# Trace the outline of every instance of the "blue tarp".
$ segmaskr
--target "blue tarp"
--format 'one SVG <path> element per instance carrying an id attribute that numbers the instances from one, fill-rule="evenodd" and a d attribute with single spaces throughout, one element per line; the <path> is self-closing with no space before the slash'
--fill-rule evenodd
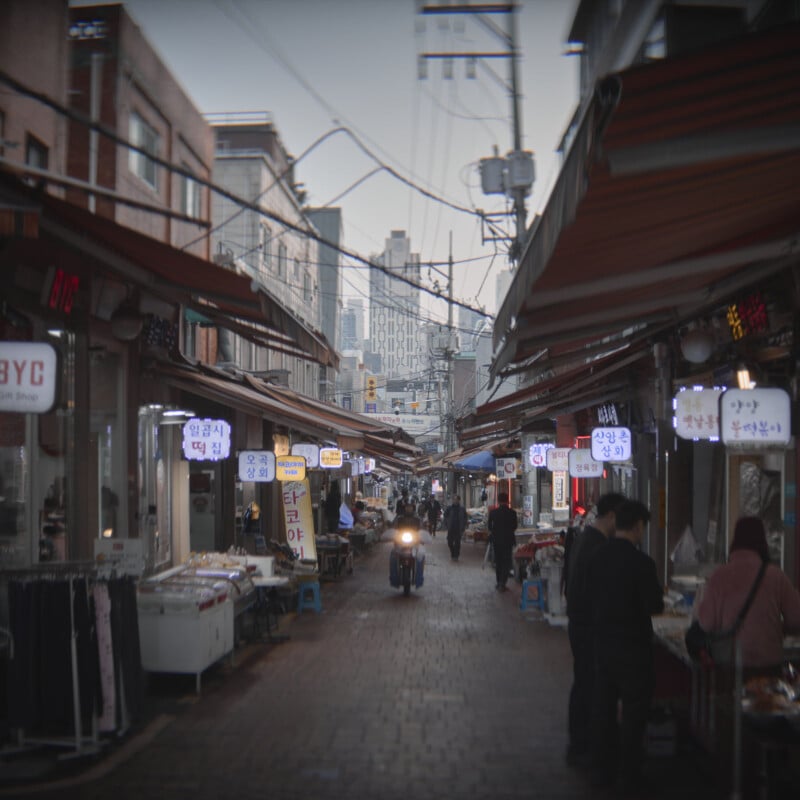
<path id="1" fill-rule="evenodd" d="M 457 469 L 494 472 L 496 467 L 496 460 L 494 455 L 490 450 L 477 452 L 458 461 L 454 462 L 454 465 Z"/>

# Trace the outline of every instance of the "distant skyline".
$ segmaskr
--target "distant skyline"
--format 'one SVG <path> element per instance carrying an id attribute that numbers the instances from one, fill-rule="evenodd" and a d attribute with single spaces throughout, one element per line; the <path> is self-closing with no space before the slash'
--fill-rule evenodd
<path id="1" fill-rule="evenodd" d="M 508 87 L 509 59 L 488 58 L 477 61 L 474 80 L 466 77 L 467 60 L 452 59 L 452 79 L 445 79 L 443 62 L 428 60 L 428 79 L 418 80 L 418 56 L 424 52 L 500 52 L 504 44 L 471 14 L 420 15 L 416 0 L 129 0 L 124 6 L 201 112 L 269 111 L 286 149 L 298 159 L 294 178 L 304 186 L 309 206 L 337 205 L 343 209 L 344 246 L 366 258 L 380 253 L 392 230 L 404 230 L 422 263 L 439 262 L 433 269 L 423 266 L 422 282 L 445 290 L 450 233 L 453 241 L 455 298 L 495 313 L 495 276 L 508 266 L 504 245 L 483 244 L 480 219 L 424 196 L 379 167 L 380 162 L 452 206 L 496 212 L 511 206 L 501 197 L 481 194 L 478 159 L 492 156 L 495 145 L 502 156 L 512 148 L 511 103 Z M 578 0 L 521 0 L 517 16 L 523 149 L 535 151 L 537 177 L 528 204 L 528 224 L 543 207 L 560 166 L 555 151 L 577 104 L 577 60 L 561 55 Z M 367 296 L 366 267 L 352 266 L 345 270 L 343 298 Z M 446 304 L 429 298 L 423 305 L 433 319 L 446 319 Z M 315 141 L 340 125 L 353 134 L 335 133 L 311 149 Z M 505 29 L 508 15 L 492 14 L 489 20 Z M 513 232 L 513 218 L 508 216 L 503 228 Z M 72 6 L 97 5 L 74 0 Z"/>

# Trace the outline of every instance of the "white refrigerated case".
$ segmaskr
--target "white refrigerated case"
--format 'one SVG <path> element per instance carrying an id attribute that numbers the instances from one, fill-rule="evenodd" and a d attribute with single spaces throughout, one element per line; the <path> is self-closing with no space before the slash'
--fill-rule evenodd
<path id="1" fill-rule="evenodd" d="M 235 616 L 244 610 L 255 595 L 255 588 L 244 570 L 226 570 L 224 575 L 212 570 L 177 568 L 140 582 L 137 595 L 142 666 L 146 671 L 194 674 L 196 678 L 196 688 L 199 693 L 202 671 L 234 651 L 235 633 Z"/>

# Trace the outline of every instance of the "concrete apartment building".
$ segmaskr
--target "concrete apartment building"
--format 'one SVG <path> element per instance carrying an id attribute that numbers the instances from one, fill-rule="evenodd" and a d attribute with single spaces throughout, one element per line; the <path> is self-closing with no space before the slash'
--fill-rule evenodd
<path id="1" fill-rule="evenodd" d="M 219 194 L 213 197 L 212 204 L 214 258 L 253 278 L 308 328 L 320 330 L 323 317 L 321 306 L 319 233 L 303 206 L 304 195 L 295 185 L 293 160 L 285 148 L 271 117 L 267 112 L 232 112 L 208 116 L 215 136 L 214 183 L 258 205 L 263 212 L 245 209 Z M 319 397 L 322 376 L 314 364 L 294 357 L 279 350 L 263 350 L 237 337 L 228 344 L 225 359 L 248 371 L 271 373 L 297 391 L 312 397 Z M 322 224 L 341 231 L 341 220 L 325 219 Z"/>
<path id="2" fill-rule="evenodd" d="M 418 284 L 420 279 L 420 265 L 419 254 L 411 253 L 411 241 L 402 230 L 394 230 L 385 241 L 384 253 L 374 257 L 374 261 L 387 270 L 371 269 L 370 276 L 369 335 L 371 352 L 381 355 L 381 371 L 390 379 L 416 376 L 428 365 L 420 334 L 420 294 L 418 289 L 401 280 L 392 279 L 391 272 Z"/>

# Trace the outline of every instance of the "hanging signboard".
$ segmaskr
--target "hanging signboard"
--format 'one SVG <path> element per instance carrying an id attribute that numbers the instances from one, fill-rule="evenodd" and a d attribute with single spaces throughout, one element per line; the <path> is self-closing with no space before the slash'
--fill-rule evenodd
<path id="1" fill-rule="evenodd" d="M 676 434 L 683 439 L 698 440 L 718 440 L 720 435 L 719 416 L 719 399 L 722 393 L 722 389 L 713 389 L 698 387 L 680 391 L 674 398 L 673 405 L 675 411 L 674 424 Z"/>
<path id="2" fill-rule="evenodd" d="M 630 460 L 632 453 L 630 429 L 623 427 L 602 427 L 592 429 L 591 440 L 591 455 L 596 461 L 625 462 Z"/>
<path id="3" fill-rule="evenodd" d="M 319 466 L 325 469 L 334 469 L 341 468 L 343 461 L 343 453 L 341 449 L 335 448 L 321 448 L 319 452 Z"/>
<path id="4" fill-rule="evenodd" d="M 559 471 L 569 472 L 569 455 L 572 448 L 554 448 L 548 450 L 546 454 L 546 465 L 548 470 L 552 472 Z"/>
<path id="5" fill-rule="evenodd" d="M 275 454 L 270 451 L 240 451 L 238 459 L 238 476 L 241 481 L 260 482 L 271 482 L 275 480 L 276 474 L 276 461 Z"/>
<path id="6" fill-rule="evenodd" d="M 301 456 L 296 456 L 286 455 L 284 456 L 276 456 L 276 477 L 278 481 L 301 481 L 305 479 L 306 475 L 306 466 L 305 459 Z"/>
<path id="7" fill-rule="evenodd" d="M 296 443 L 291 446 L 291 455 L 296 456 L 301 456 L 305 458 L 307 468 L 319 468 L 319 455 L 320 449 L 318 445 L 310 443 Z"/>
<path id="8" fill-rule="evenodd" d="M 547 463 L 547 452 L 555 448 L 554 443 L 542 443 L 540 442 L 531 444 L 528 450 L 529 465 L 534 468 L 545 468 Z"/>
<path id="9" fill-rule="evenodd" d="M 533 495 L 523 495 L 523 516 L 522 527 L 532 527 L 534 523 L 534 510 Z"/>
<path id="10" fill-rule="evenodd" d="M 554 470 L 552 478 L 552 508 L 554 512 L 561 511 L 569 511 L 568 482 L 567 470 Z"/>
<path id="11" fill-rule="evenodd" d="M 0 342 L 0 412 L 37 413 L 46 413 L 51 410 L 55 402 L 57 379 L 57 354 L 55 349 L 48 343 L 14 342 Z"/>
<path id="12" fill-rule="evenodd" d="M 511 458 L 496 458 L 496 474 L 499 479 L 512 479 L 517 477 L 518 473 L 518 464 L 517 459 Z"/>
<path id="13" fill-rule="evenodd" d="M 371 457 L 367 457 L 365 460 L 365 473 L 370 473 L 374 470 L 376 466 L 376 462 L 375 458 Z"/>
<path id="14" fill-rule="evenodd" d="M 788 445 L 791 434 L 791 407 L 789 395 L 783 390 L 778 388 L 757 388 L 748 390 L 728 389 L 722 395 L 720 401 L 720 424 L 722 441 L 727 445 Z"/>
<path id="15" fill-rule="evenodd" d="M 217 419 L 206 419 L 192 418 L 183 425 L 183 452 L 186 460 L 207 461 L 217 461 L 228 457 L 230 453 L 231 427 L 226 421 Z"/>
<path id="16" fill-rule="evenodd" d="M 592 456 L 591 450 L 583 448 L 578 449 L 571 449 L 569 455 L 569 473 L 571 477 L 580 478 L 597 478 L 602 477 L 603 471 L 603 462 L 595 460 Z"/>
<path id="17" fill-rule="evenodd" d="M 316 560 L 317 556 L 316 551 L 313 514 L 309 481 L 307 480 L 291 481 L 284 484 L 282 488 L 282 501 L 286 531 L 287 543 L 298 558 Z"/>

